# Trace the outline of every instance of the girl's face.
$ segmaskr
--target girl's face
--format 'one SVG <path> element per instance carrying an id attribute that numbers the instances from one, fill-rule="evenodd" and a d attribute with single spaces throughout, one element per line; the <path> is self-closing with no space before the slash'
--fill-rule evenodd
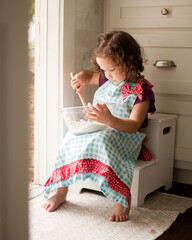
<path id="1" fill-rule="evenodd" d="M 118 66 L 112 61 L 109 58 L 97 57 L 96 60 L 101 69 L 103 70 L 105 75 L 107 79 L 111 80 L 115 85 L 119 85 L 121 82 L 125 80 L 126 76 L 124 72 L 122 67 Z"/>

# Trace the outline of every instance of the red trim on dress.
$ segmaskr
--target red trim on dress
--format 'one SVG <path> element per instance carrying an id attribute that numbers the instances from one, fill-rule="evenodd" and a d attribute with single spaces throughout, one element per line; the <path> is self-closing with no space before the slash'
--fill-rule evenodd
<path id="1" fill-rule="evenodd" d="M 151 161 L 152 159 L 152 155 L 145 145 L 143 145 L 147 142 L 147 138 L 146 136 L 142 142 L 142 147 L 139 155 L 139 159 L 146 161 Z"/>
<path id="2" fill-rule="evenodd" d="M 130 206 L 130 202 L 131 196 L 129 187 L 119 179 L 119 178 L 115 173 L 112 168 L 105 164 L 95 159 L 85 159 L 81 160 L 76 161 L 56 169 L 53 171 L 50 177 L 45 184 L 45 188 L 48 184 L 68 179 L 69 177 L 77 173 L 81 173 L 84 172 L 89 173 L 93 173 L 103 177 L 107 180 L 108 184 L 111 189 L 127 198 L 129 206 Z"/>
<path id="3" fill-rule="evenodd" d="M 144 78 L 144 75 L 140 76 L 140 77 L 137 81 L 137 83 L 143 85 L 141 84 L 146 84 L 151 88 L 153 88 L 153 86 L 149 81 Z"/>

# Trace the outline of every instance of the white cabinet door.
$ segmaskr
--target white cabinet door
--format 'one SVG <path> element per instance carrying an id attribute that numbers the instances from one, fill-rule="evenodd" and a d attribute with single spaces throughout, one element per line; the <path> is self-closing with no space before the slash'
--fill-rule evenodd
<path id="1" fill-rule="evenodd" d="M 118 0 L 120 1 L 113 0 L 109 0 L 109 27 L 112 28 L 162 28 L 164 27 L 169 28 L 188 27 L 192 27 L 192 7 L 190 0 L 177 1 L 179 0 L 166 1 L 140 0 Z"/>
<path id="2" fill-rule="evenodd" d="M 129 32 L 138 42 L 144 49 L 144 57 L 146 61 L 144 73 L 147 79 L 153 83 L 156 96 L 156 103 L 157 111 L 166 113 L 177 114 L 178 116 L 176 138 L 175 163 L 175 167 L 192 170 L 192 130 L 191 126 L 192 120 L 192 66 L 191 62 L 192 56 L 192 0 L 185 0 L 181 1 L 177 0 L 155 0 L 106 0 L 106 9 L 105 30 L 108 31 L 117 29 Z M 157 60 L 174 61 L 176 67 L 158 67 L 153 65 Z"/>

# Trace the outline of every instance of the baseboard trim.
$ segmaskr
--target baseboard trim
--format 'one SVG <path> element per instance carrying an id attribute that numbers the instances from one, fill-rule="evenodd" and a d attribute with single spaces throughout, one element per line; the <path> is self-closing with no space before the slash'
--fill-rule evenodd
<path id="1" fill-rule="evenodd" d="M 192 172 L 192 161 L 177 160 L 174 160 L 174 166 L 176 169 L 180 169 L 191 170 Z"/>
<path id="2" fill-rule="evenodd" d="M 192 185 L 192 170 L 181 169 L 175 168 L 174 167 L 173 176 L 173 181 L 176 182 L 187 184 L 188 184 Z"/>

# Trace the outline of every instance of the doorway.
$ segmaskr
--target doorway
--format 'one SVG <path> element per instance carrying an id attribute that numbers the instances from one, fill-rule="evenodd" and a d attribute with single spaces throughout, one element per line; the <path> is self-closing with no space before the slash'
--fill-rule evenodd
<path id="1" fill-rule="evenodd" d="M 74 32 L 75 26 L 75 0 L 54 0 L 47 1 L 35 0 L 35 39 L 34 76 L 34 151 L 32 168 L 34 173 L 33 179 L 35 184 L 44 184 L 50 172 L 53 160 L 56 152 L 66 130 L 61 113 L 61 109 L 70 102 L 73 106 L 74 92 L 71 88 L 69 79 L 70 73 L 74 68 L 74 50 L 75 36 Z"/>

